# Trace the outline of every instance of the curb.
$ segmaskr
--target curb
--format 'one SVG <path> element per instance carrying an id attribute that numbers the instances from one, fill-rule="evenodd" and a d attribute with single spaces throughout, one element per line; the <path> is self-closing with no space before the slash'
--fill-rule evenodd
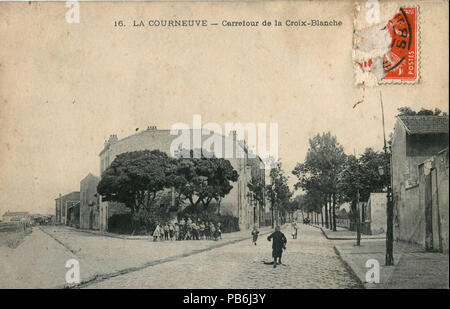
<path id="1" fill-rule="evenodd" d="M 355 237 L 329 237 L 322 227 L 313 225 L 310 225 L 321 230 L 322 234 L 324 235 L 326 239 L 331 240 L 354 240 L 357 238 Z M 385 236 L 381 237 L 363 237 L 361 234 L 361 240 L 385 240 L 386 238 Z"/>
<path id="2" fill-rule="evenodd" d="M 343 264 L 350 274 L 358 283 L 361 289 L 366 289 L 366 287 L 363 280 L 358 276 L 354 270 L 350 265 L 346 258 L 344 258 L 340 251 L 339 251 L 335 245 L 333 245 L 333 249 L 338 258 Z M 309 225 L 315 228 L 320 229 L 324 237 L 329 240 L 334 240 L 336 239 L 330 238 L 329 238 L 322 228 L 318 226 L 313 225 Z"/>
<path id="3" fill-rule="evenodd" d="M 366 289 L 366 287 L 362 279 L 358 276 L 354 270 L 350 265 L 348 261 L 342 256 L 341 252 L 337 249 L 335 245 L 333 245 L 333 248 L 336 254 L 340 260 L 341 260 L 345 267 L 350 273 L 358 282 L 360 286 L 361 289 Z"/>

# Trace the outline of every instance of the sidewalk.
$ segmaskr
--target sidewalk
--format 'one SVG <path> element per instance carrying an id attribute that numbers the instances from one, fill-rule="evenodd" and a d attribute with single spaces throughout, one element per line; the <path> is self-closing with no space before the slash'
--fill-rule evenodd
<path id="1" fill-rule="evenodd" d="M 394 242 L 394 266 L 384 266 L 385 260 L 385 248 L 386 244 L 385 240 L 372 239 L 361 240 L 361 246 L 355 246 L 355 241 L 343 241 L 335 242 L 335 249 L 342 259 L 362 282 L 366 288 L 375 289 L 449 289 L 449 256 L 441 253 L 426 252 L 418 245 L 401 242 Z M 366 263 L 369 259 L 373 259 L 377 260 L 380 266 L 380 283 L 366 283 L 366 272 L 374 266 L 366 267 Z"/>
<path id="2" fill-rule="evenodd" d="M 311 226 L 315 227 L 321 230 L 325 237 L 330 240 L 356 240 L 356 233 L 355 231 L 351 231 L 345 228 L 339 227 L 337 227 L 337 231 L 332 231 L 318 225 L 315 225 L 311 224 Z M 385 239 L 386 237 L 384 232 L 383 234 L 369 235 L 361 234 L 361 240 L 366 239 Z"/>

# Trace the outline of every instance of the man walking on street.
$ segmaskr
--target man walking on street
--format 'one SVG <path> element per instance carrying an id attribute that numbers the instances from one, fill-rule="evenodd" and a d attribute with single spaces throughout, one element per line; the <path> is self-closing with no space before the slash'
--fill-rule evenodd
<path id="1" fill-rule="evenodd" d="M 292 238 L 295 239 L 297 239 L 298 227 L 296 222 L 293 222 L 291 225 Z"/>
<path id="2" fill-rule="evenodd" d="M 272 234 L 267 237 L 268 241 L 271 241 L 273 238 L 272 249 L 273 249 L 272 254 L 274 261 L 273 267 L 276 268 L 277 262 L 277 258 L 278 260 L 280 265 L 282 264 L 281 262 L 282 252 L 285 247 L 287 240 L 284 234 L 280 231 L 280 227 L 276 226 L 275 230 Z"/>

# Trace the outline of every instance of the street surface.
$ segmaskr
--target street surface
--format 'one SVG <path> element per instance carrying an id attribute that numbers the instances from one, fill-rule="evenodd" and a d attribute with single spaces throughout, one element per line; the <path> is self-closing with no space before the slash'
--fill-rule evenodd
<path id="1" fill-rule="evenodd" d="M 287 249 L 284 253 L 282 261 L 284 265 L 275 268 L 262 262 L 271 262 L 271 243 L 267 241 L 267 235 L 260 237 L 256 246 L 248 240 L 167 263 L 158 265 L 100 282 L 87 287 L 92 288 L 198 288 L 323 288 L 357 288 L 362 286 L 354 279 L 334 252 L 332 243 L 326 240 L 317 229 L 301 226 L 298 239 L 294 240 L 284 231 L 288 239 Z"/>
<path id="2" fill-rule="evenodd" d="M 325 239 L 319 229 L 301 224 L 297 241 L 293 240 L 287 230 L 283 230 L 288 240 L 287 249 L 283 254 L 283 265 L 276 268 L 263 262 L 271 262 L 271 244 L 267 240 L 268 234 L 261 235 L 256 246 L 251 243 L 249 231 L 225 234 L 223 240 L 213 241 L 152 242 L 147 239 L 122 239 L 96 235 L 64 227 L 45 226 L 40 228 L 34 228 L 33 233 L 16 249 L 0 247 L 0 274 L 2 278 L 2 288 L 23 287 L 63 287 L 65 283 L 65 262 L 70 258 L 75 258 L 80 262 L 81 288 L 362 288 L 360 282 L 349 271 L 334 251 L 332 241 Z M 268 229 L 260 231 L 266 234 Z"/>

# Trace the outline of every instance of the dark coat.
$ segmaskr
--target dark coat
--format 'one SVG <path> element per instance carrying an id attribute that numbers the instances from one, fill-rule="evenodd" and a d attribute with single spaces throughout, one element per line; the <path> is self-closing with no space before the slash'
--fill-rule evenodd
<path id="1" fill-rule="evenodd" d="M 267 239 L 270 241 L 273 239 L 272 247 L 273 251 L 273 257 L 281 257 L 282 251 L 285 246 L 285 245 L 287 242 L 287 240 L 285 236 L 282 232 L 278 231 L 276 231 L 269 235 Z"/>

